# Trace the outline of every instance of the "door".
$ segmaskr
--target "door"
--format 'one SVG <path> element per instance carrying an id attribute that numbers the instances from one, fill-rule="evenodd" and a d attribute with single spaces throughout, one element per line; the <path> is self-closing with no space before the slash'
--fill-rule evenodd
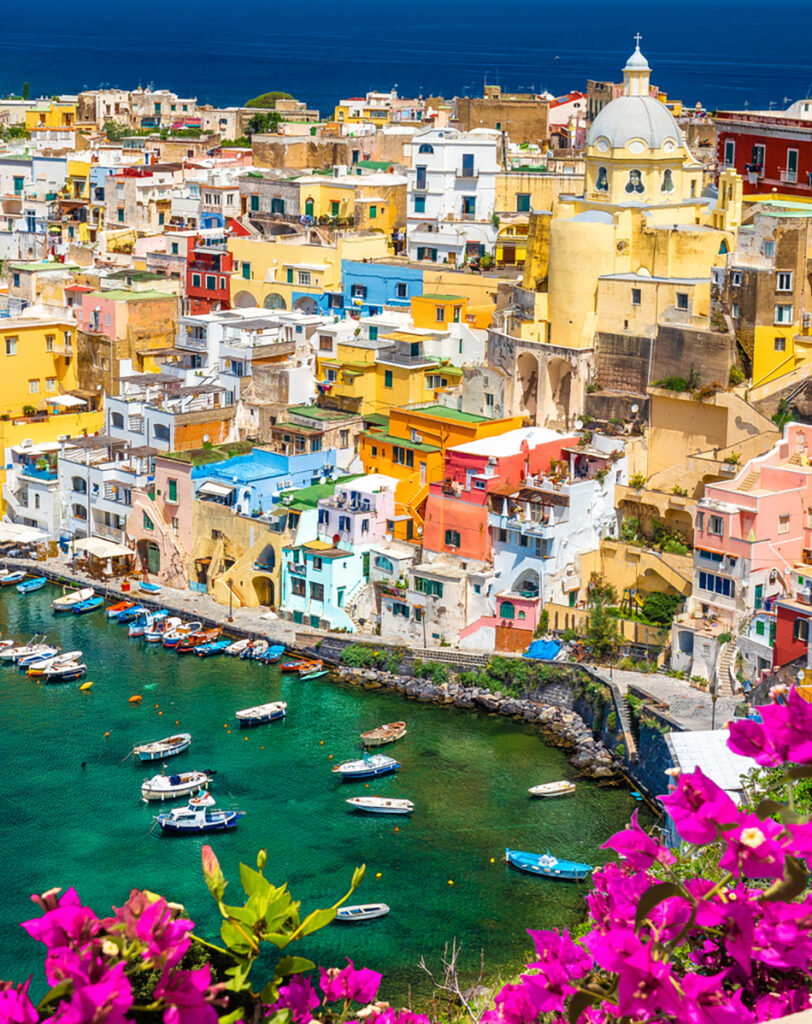
<path id="1" fill-rule="evenodd" d="M 147 549 L 147 571 L 151 574 L 158 574 L 160 570 L 160 551 L 157 544 L 153 542 L 149 542 Z"/>
<path id="2" fill-rule="evenodd" d="M 422 488 L 426 483 L 426 462 L 420 462 L 419 466 L 420 470 L 420 484 Z"/>
<path id="3" fill-rule="evenodd" d="M 502 260 L 505 265 L 511 265 L 515 264 L 516 258 L 516 251 L 515 246 L 507 246 L 503 246 L 503 258 Z"/>
<path id="4" fill-rule="evenodd" d="M 314 213 L 314 201 L 312 198 L 308 198 L 305 203 L 305 215 L 309 217 L 313 217 Z"/>
<path id="5" fill-rule="evenodd" d="M 364 577 L 368 579 L 370 567 L 370 552 L 363 552 L 363 561 L 362 572 Z"/>
<path id="6" fill-rule="evenodd" d="M 787 183 L 793 183 L 797 182 L 798 161 L 798 149 L 787 149 L 787 156 L 786 179 Z"/>

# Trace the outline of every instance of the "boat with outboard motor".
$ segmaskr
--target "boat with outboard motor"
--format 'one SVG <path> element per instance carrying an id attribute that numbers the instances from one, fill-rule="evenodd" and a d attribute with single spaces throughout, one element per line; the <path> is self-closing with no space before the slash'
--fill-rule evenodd
<path id="1" fill-rule="evenodd" d="M 142 761 L 154 761 L 177 755 L 189 748 L 192 740 L 191 733 L 181 733 L 160 740 L 134 746 L 132 753 Z"/>
<path id="2" fill-rule="evenodd" d="M 334 774 L 340 774 L 344 780 L 362 779 L 375 777 L 392 772 L 401 767 L 399 763 L 393 758 L 380 754 L 369 755 L 365 753 L 361 759 L 349 760 L 334 766 L 332 770 Z"/>
<path id="3" fill-rule="evenodd" d="M 180 834 L 194 834 L 204 832 L 223 831 L 233 829 L 245 812 L 224 810 L 216 808 L 214 798 L 207 792 L 190 800 L 186 807 L 177 807 L 155 816 L 155 820 L 164 832 Z"/>
<path id="4" fill-rule="evenodd" d="M 54 600 L 51 605 L 52 609 L 55 613 L 70 612 L 75 605 L 94 596 L 94 590 L 90 587 L 86 587 L 64 595 Z"/>
<path id="5" fill-rule="evenodd" d="M 539 854 L 506 849 L 506 862 L 522 871 L 542 877 L 565 880 L 582 881 L 586 879 L 594 868 L 587 864 L 560 859 L 550 854 L 549 850 L 544 854 Z"/>
<path id="6" fill-rule="evenodd" d="M 287 703 L 278 701 L 256 706 L 236 712 L 235 715 L 241 727 L 258 725 L 284 718 L 286 714 Z"/>
<path id="7" fill-rule="evenodd" d="M 32 577 L 17 584 L 16 588 L 17 592 L 24 595 L 41 589 L 45 587 L 48 581 L 46 577 Z"/>
<path id="8" fill-rule="evenodd" d="M 143 801 L 163 801 L 196 795 L 208 787 L 211 778 L 216 772 L 209 770 L 166 775 L 162 774 L 144 779 L 141 786 L 141 797 Z"/>

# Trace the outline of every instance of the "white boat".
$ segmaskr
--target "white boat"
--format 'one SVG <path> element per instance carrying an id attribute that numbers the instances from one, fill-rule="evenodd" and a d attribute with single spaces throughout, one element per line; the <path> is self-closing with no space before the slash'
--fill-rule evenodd
<path id="1" fill-rule="evenodd" d="M 364 754 L 362 759 L 346 761 L 334 766 L 332 772 L 341 775 L 343 779 L 364 778 L 371 778 L 394 771 L 400 767 L 399 763 L 394 759 L 381 754 L 368 755 Z"/>
<path id="2" fill-rule="evenodd" d="M 393 742 L 403 737 L 406 733 L 406 723 L 401 721 L 386 724 L 369 731 L 361 734 L 361 738 L 365 747 L 370 748 L 375 747 Z"/>
<path id="3" fill-rule="evenodd" d="M 214 807 L 215 800 L 207 792 L 198 797 L 190 799 L 186 807 L 177 807 L 158 815 L 154 818 L 164 832 L 177 834 L 231 830 L 236 827 L 239 820 L 246 812 L 224 810 Z"/>
<path id="4" fill-rule="evenodd" d="M 360 921 L 371 920 L 389 915 L 390 909 L 386 903 L 371 903 L 369 904 L 357 905 L 341 907 L 337 910 L 335 920 L 341 922 Z"/>
<path id="5" fill-rule="evenodd" d="M 59 682 L 78 678 L 86 672 L 87 668 L 86 664 L 75 661 L 71 661 L 51 666 L 43 671 L 42 675 L 45 682 Z"/>
<path id="6" fill-rule="evenodd" d="M 414 808 L 413 802 L 407 799 L 367 796 L 347 799 L 346 802 L 356 809 L 372 813 L 387 814 L 397 814 L 401 815 L 411 813 Z"/>
<path id="7" fill-rule="evenodd" d="M 564 796 L 573 794 L 576 790 L 576 784 L 566 780 L 557 781 L 532 787 L 528 790 L 530 796 L 548 798 Z"/>
<path id="8" fill-rule="evenodd" d="M 171 775 L 162 774 L 143 781 L 141 788 L 141 797 L 145 802 L 157 800 L 162 801 L 196 795 L 208 787 L 213 772 L 203 771 L 192 771 L 184 773 Z"/>
<path id="9" fill-rule="evenodd" d="M 271 702 L 236 712 L 235 715 L 241 726 L 249 726 L 262 724 L 283 718 L 286 714 L 287 703 L 279 701 L 280 702 Z"/>
<path id="10" fill-rule="evenodd" d="M 190 746 L 192 738 L 190 733 L 182 733 L 146 744 L 136 745 L 133 749 L 133 753 L 139 757 L 141 761 L 161 760 L 165 758 L 179 754 L 184 751 Z"/>
<path id="11" fill-rule="evenodd" d="M 179 617 L 173 616 L 165 618 L 159 619 L 149 628 L 146 628 L 142 636 L 146 643 L 160 643 L 165 635 L 174 630 L 181 625 L 182 621 Z"/>
<path id="12" fill-rule="evenodd" d="M 0 652 L 0 659 L 7 661 L 15 661 L 22 657 L 33 654 L 37 654 L 49 646 L 41 642 L 43 638 L 38 636 L 33 638 L 28 644 L 14 646 L 6 648 Z"/>
<path id="13" fill-rule="evenodd" d="M 80 650 L 73 651 L 55 655 L 41 660 L 37 660 L 29 663 L 27 667 L 27 675 L 32 676 L 44 675 L 46 669 L 74 661 L 78 661 L 81 657 L 83 652 Z"/>
<path id="14" fill-rule="evenodd" d="M 35 650 L 28 654 L 20 655 L 14 659 L 19 667 L 24 668 L 34 664 L 38 664 L 52 658 L 60 653 L 60 648 L 54 645 L 49 644 L 41 645 L 41 650 Z"/>
<path id="15" fill-rule="evenodd" d="M 252 644 L 252 640 L 249 638 L 243 638 L 232 643 L 225 650 L 225 654 L 233 656 L 239 656 Z"/>
<path id="16" fill-rule="evenodd" d="M 59 598 L 55 599 L 52 603 L 52 610 L 55 612 L 70 611 L 74 605 L 90 598 L 94 595 L 94 590 L 90 586 L 67 594 Z"/>

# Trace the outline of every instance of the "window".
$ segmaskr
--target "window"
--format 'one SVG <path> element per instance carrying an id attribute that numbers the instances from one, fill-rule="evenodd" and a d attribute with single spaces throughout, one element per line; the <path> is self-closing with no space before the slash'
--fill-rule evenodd
<path id="1" fill-rule="evenodd" d="M 734 287 L 738 287 L 741 285 L 742 277 L 741 272 L 735 270 L 731 275 L 731 283 Z"/>
<path id="2" fill-rule="evenodd" d="M 764 252 L 764 256 L 768 258 L 773 258 L 775 254 L 775 241 L 765 241 L 763 248 Z"/>
<path id="3" fill-rule="evenodd" d="M 718 516 L 712 515 L 709 517 L 708 528 L 708 532 L 713 535 L 722 536 L 724 535 L 724 522 L 722 518 Z"/>
<path id="4" fill-rule="evenodd" d="M 163 225 L 165 222 L 165 215 L 162 211 L 158 215 L 158 221 L 159 225 Z"/>
<path id="5" fill-rule="evenodd" d="M 310 444 L 310 452 L 317 452 L 322 450 L 322 437 L 312 438 Z"/>
<path id="6" fill-rule="evenodd" d="M 487 485 L 485 480 L 479 479 L 473 479 L 473 489 L 485 490 Z"/>
<path id="7" fill-rule="evenodd" d="M 414 620 L 417 622 L 423 622 L 423 610 L 415 606 L 414 611 Z"/>
<path id="8" fill-rule="evenodd" d="M 293 577 L 291 582 L 292 584 L 292 592 L 294 596 L 306 597 L 306 584 L 304 580 L 297 577 Z"/>
<path id="9" fill-rule="evenodd" d="M 688 293 L 678 292 L 676 294 L 676 305 L 678 309 L 687 310 L 689 307 L 689 297 Z"/>
<path id="10" fill-rule="evenodd" d="M 729 578 L 702 571 L 699 574 L 699 588 L 714 593 L 731 598 L 735 596 L 735 586 Z"/>
<path id="11" fill-rule="evenodd" d="M 775 306 L 775 324 L 791 324 L 793 320 L 794 306 L 790 305 L 781 304 Z"/>
<path id="12" fill-rule="evenodd" d="M 399 616 L 408 619 L 409 617 L 409 609 L 408 605 L 398 602 L 392 602 L 392 612 L 393 616 Z"/>
<path id="13" fill-rule="evenodd" d="M 518 193 L 516 195 L 516 212 L 530 212 L 530 201 L 531 197 L 530 194 Z"/>
<path id="14" fill-rule="evenodd" d="M 143 528 L 150 531 L 154 530 L 154 524 L 150 517 L 144 512 L 143 515 Z"/>
<path id="15" fill-rule="evenodd" d="M 778 522 L 778 534 L 786 534 L 789 532 L 790 522 L 790 515 L 779 515 Z"/>
<path id="16" fill-rule="evenodd" d="M 394 570 L 394 566 L 390 559 L 381 555 L 377 555 L 374 560 L 374 566 L 380 570 L 391 574 Z"/>
<path id="17" fill-rule="evenodd" d="M 179 247 L 177 242 L 173 242 L 172 244 L 171 242 L 171 254 L 174 255 L 178 255 L 179 253 Z"/>
<path id="18" fill-rule="evenodd" d="M 433 146 L 427 143 L 419 145 L 418 153 L 421 154 L 425 153 L 428 154 L 433 154 L 434 152 Z"/>
<path id="19" fill-rule="evenodd" d="M 414 451 L 410 448 L 405 448 L 401 446 L 393 446 L 392 460 L 397 464 L 404 465 L 408 467 L 413 467 L 414 463 Z"/>
<path id="20" fill-rule="evenodd" d="M 348 532 L 350 529 L 351 521 L 349 516 L 341 515 L 338 519 L 338 526 L 339 532 Z"/>
<path id="21" fill-rule="evenodd" d="M 124 221 L 124 211 L 123 207 L 117 207 L 117 221 L 123 223 Z"/>
<path id="22" fill-rule="evenodd" d="M 631 304 L 635 306 L 641 305 L 641 288 L 631 288 Z"/>
<path id="23" fill-rule="evenodd" d="M 413 201 L 414 213 L 419 214 L 425 213 L 425 207 L 426 201 L 425 196 L 419 195 L 415 195 Z"/>
<path id="24" fill-rule="evenodd" d="M 337 380 L 337 369 L 330 367 L 325 367 L 324 374 L 326 383 L 335 383 Z"/>
<path id="25" fill-rule="evenodd" d="M 404 282 L 397 282 L 395 288 L 395 294 L 396 298 L 403 299 L 408 297 L 408 285 Z"/>
<path id="26" fill-rule="evenodd" d="M 502 601 L 500 605 L 499 613 L 502 618 L 511 619 L 515 619 L 515 609 L 513 604 L 509 601 Z"/>
<path id="27" fill-rule="evenodd" d="M 459 547 L 460 545 L 461 537 L 459 532 L 455 530 L 445 530 L 445 545 L 449 547 Z"/>
<path id="28" fill-rule="evenodd" d="M 666 193 L 670 193 L 674 191 L 674 183 L 671 169 L 665 169 L 663 172 L 663 177 L 660 189 L 661 192 Z"/>
<path id="29" fill-rule="evenodd" d="M 311 275 L 310 271 L 300 270 L 297 273 L 297 284 L 305 286 L 311 286 Z"/>
<path id="30" fill-rule="evenodd" d="M 123 429 L 124 425 L 124 418 L 122 414 L 118 412 L 111 412 L 111 427 L 116 428 Z"/>
<path id="31" fill-rule="evenodd" d="M 377 446 L 372 446 L 371 449 L 371 455 L 373 458 L 377 457 Z"/>
<path id="32" fill-rule="evenodd" d="M 776 290 L 783 292 L 791 292 L 793 285 L 793 274 L 790 272 L 779 272 L 777 276 L 777 285 Z"/>
<path id="33" fill-rule="evenodd" d="M 462 215 L 465 217 L 474 217 L 476 213 L 476 196 L 462 196 Z"/>
<path id="34" fill-rule="evenodd" d="M 366 299 L 367 295 L 367 286 L 360 284 L 352 284 L 350 291 L 351 299 Z"/>
<path id="35" fill-rule="evenodd" d="M 250 262 L 243 261 L 241 267 L 241 275 L 243 279 L 251 280 L 251 266 Z"/>
<path id="36" fill-rule="evenodd" d="M 322 351 L 332 352 L 332 336 L 319 335 L 319 350 Z"/>
<path id="37" fill-rule="evenodd" d="M 436 306 L 435 309 L 435 321 L 439 323 L 444 323 L 446 318 L 446 312 L 444 306 Z"/>
<path id="38" fill-rule="evenodd" d="M 464 178 L 471 178 L 475 177 L 475 171 L 474 154 L 462 154 L 462 167 L 460 176 Z"/>
<path id="39" fill-rule="evenodd" d="M 369 339 L 373 341 L 377 340 L 378 336 L 378 327 L 373 325 L 369 327 Z"/>
<path id="40" fill-rule="evenodd" d="M 384 379 L 384 384 L 385 388 L 393 388 L 393 371 L 389 370 L 385 370 Z"/>
<path id="41" fill-rule="evenodd" d="M 52 392 L 56 390 L 56 378 L 50 377 L 46 379 L 46 392 Z"/>
<path id="42" fill-rule="evenodd" d="M 210 291 L 216 290 L 217 286 L 216 276 L 212 275 L 206 275 L 206 289 Z"/>
<path id="43" fill-rule="evenodd" d="M 16 355 L 17 351 L 17 337 L 6 337 L 5 342 L 5 347 L 6 355 Z"/>
<path id="44" fill-rule="evenodd" d="M 344 429 L 340 431 L 339 440 L 339 447 L 344 448 L 348 447 L 350 442 L 350 433 L 348 429 Z"/>
<path id="45" fill-rule="evenodd" d="M 704 525 L 705 513 L 699 510 L 696 514 L 696 529 L 699 531 L 704 531 Z"/>
<path id="46" fill-rule="evenodd" d="M 774 342 L 774 351 L 786 351 L 786 339 L 783 337 L 775 337 Z"/>
<path id="47" fill-rule="evenodd" d="M 55 335 L 46 335 L 45 341 L 46 343 L 46 352 L 52 353 L 54 349 L 54 345 Z"/>
<path id="48" fill-rule="evenodd" d="M 765 624 L 763 620 L 758 620 L 756 623 L 756 632 L 757 636 L 765 636 Z M 797 622 L 802 620 L 796 620 L 796 625 Z"/>
<path id="49" fill-rule="evenodd" d="M 599 167 L 594 188 L 598 191 L 608 192 L 609 189 L 607 171 L 605 167 Z"/>
<path id="50" fill-rule="evenodd" d="M 731 305 L 731 315 L 733 319 L 738 319 L 740 314 L 739 306 L 736 302 Z"/>
<path id="51" fill-rule="evenodd" d="M 250 208 L 251 212 L 259 212 L 259 195 L 250 195 Z"/>
<path id="52" fill-rule="evenodd" d="M 413 589 L 421 593 L 431 596 L 436 596 L 441 598 L 443 595 L 443 586 L 442 582 L 418 576 L 413 576 Z"/>
<path id="53" fill-rule="evenodd" d="M 705 560 L 720 563 L 723 561 L 724 556 L 721 552 L 708 551 L 700 549 L 697 549 L 697 553 L 699 557 Z"/>
<path id="54" fill-rule="evenodd" d="M 13 280 L 13 285 L 16 289 L 20 287 L 20 274 L 15 272 L 12 276 Z M 11 225 L 11 222 L 9 222 L 9 230 Z"/>
<path id="55" fill-rule="evenodd" d="M 317 601 L 324 601 L 324 585 L 320 583 L 310 582 L 310 598 Z"/>
<path id="56" fill-rule="evenodd" d="M 323 566 L 323 559 L 318 556 L 314 556 L 312 560 L 312 566 L 314 571 L 321 571 Z"/>
<path id="57" fill-rule="evenodd" d="M 339 201 L 331 201 L 331 217 L 338 217 L 340 212 L 340 205 Z"/>
<path id="58" fill-rule="evenodd" d="M 371 204 L 369 212 L 370 218 L 376 218 L 377 213 L 377 209 L 376 206 L 372 205 Z"/>
<path id="59" fill-rule="evenodd" d="M 724 163 L 726 168 L 733 168 L 735 159 L 735 140 L 727 139 L 724 144 Z"/>
<path id="60" fill-rule="evenodd" d="M 625 186 L 626 193 L 631 194 L 641 194 L 646 190 L 642 180 L 642 175 L 640 169 L 633 169 L 629 171 L 628 181 Z"/>
<path id="61" fill-rule="evenodd" d="M 177 503 L 177 480 L 175 479 L 169 478 L 167 482 L 168 484 L 168 501 L 171 503 Z"/>
<path id="62" fill-rule="evenodd" d="M 809 619 L 799 617 L 795 621 L 793 634 L 795 640 L 808 643 L 809 635 Z"/>
<path id="63" fill-rule="evenodd" d="M 170 429 L 168 425 L 156 423 L 154 424 L 152 429 L 153 439 L 162 441 L 169 442 L 170 438 Z"/>
<path id="64" fill-rule="evenodd" d="M 273 197 L 271 200 L 271 214 L 277 214 L 284 215 L 285 211 L 285 202 L 283 198 L 279 197 Z"/>
<path id="65" fill-rule="evenodd" d="M 798 170 L 798 150 L 791 148 L 787 150 L 787 166 L 782 176 L 783 180 L 789 183 L 793 183 L 797 182 Z"/>
<path id="66" fill-rule="evenodd" d="M 29 379 L 29 394 L 39 394 L 39 379 Z"/>
<path id="67" fill-rule="evenodd" d="M 494 395 L 491 393 L 485 393 L 485 406 L 487 410 L 492 411 L 494 410 Z"/>

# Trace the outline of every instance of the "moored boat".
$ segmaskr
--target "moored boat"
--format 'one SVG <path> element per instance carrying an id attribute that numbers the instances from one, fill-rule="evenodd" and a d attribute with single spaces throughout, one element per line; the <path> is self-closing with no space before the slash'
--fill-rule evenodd
<path id="1" fill-rule="evenodd" d="M 171 649 L 176 648 L 180 640 L 201 630 L 202 626 L 202 622 L 197 621 L 189 623 L 182 623 L 172 630 L 165 633 L 161 640 L 164 647 Z"/>
<path id="2" fill-rule="evenodd" d="M 70 661 L 55 665 L 51 665 L 43 671 L 43 678 L 46 683 L 72 680 L 78 678 L 86 672 L 87 668 L 86 664 L 75 661 Z"/>
<path id="3" fill-rule="evenodd" d="M 229 640 L 216 640 L 216 641 L 205 643 L 197 647 L 195 651 L 198 657 L 208 657 L 225 653 L 230 644 Z"/>
<path id="4" fill-rule="evenodd" d="M 300 660 L 293 662 L 286 662 L 281 664 L 280 667 L 283 672 L 295 673 L 299 674 L 302 678 L 309 676 L 313 673 L 322 671 L 323 663 L 320 659 L 308 659 L 306 660 Z"/>
<path id="5" fill-rule="evenodd" d="M 0 577 L 0 587 L 8 587 L 16 585 L 26 578 L 27 574 L 25 571 L 14 571 Z"/>
<path id="6" fill-rule="evenodd" d="M 17 593 L 25 594 L 39 590 L 45 587 L 48 581 L 46 577 L 33 577 L 23 581 L 16 586 Z"/>
<path id="7" fill-rule="evenodd" d="M 364 755 L 361 759 L 345 761 L 333 767 L 332 772 L 340 775 L 346 780 L 376 777 L 396 770 L 401 766 L 396 760 L 385 755 L 380 754 Z"/>
<path id="8" fill-rule="evenodd" d="M 145 606 L 136 604 L 120 612 L 116 617 L 116 621 L 122 625 L 135 621 L 142 615 L 149 614 L 150 610 Z"/>
<path id="9" fill-rule="evenodd" d="M 188 653 L 205 644 L 212 643 L 218 639 L 222 631 L 220 628 L 211 628 L 190 633 L 180 638 L 176 647 L 177 653 Z"/>
<path id="10" fill-rule="evenodd" d="M 257 659 L 264 663 L 273 663 L 278 662 L 285 651 L 284 645 L 278 644 L 270 645 Z"/>
<path id="11" fill-rule="evenodd" d="M 303 681 L 314 680 L 325 676 L 329 674 L 328 670 L 324 669 L 316 669 L 300 675 L 300 680 Z"/>
<path id="12" fill-rule="evenodd" d="M 250 638 L 243 638 L 232 643 L 227 647 L 225 653 L 231 656 L 240 656 L 244 650 L 248 649 L 253 642 Z"/>
<path id="13" fill-rule="evenodd" d="M 568 880 L 581 881 L 586 879 L 593 869 L 591 865 L 557 858 L 549 853 L 539 854 L 506 849 L 506 861 L 518 869 L 538 876 Z"/>
<path id="14" fill-rule="evenodd" d="M 162 589 L 161 585 L 145 581 L 140 581 L 138 584 L 140 590 L 150 594 L 160 593 Z"/>
<path id="15" fill-rule="evenodd" d="M 384 903 L 372 903 L 368 904 L 356 905 L 337 908 L 335 920 L 339 922 L 349 922 L 370 920 L 383 917 L 389 914 L 390 910 L 389 906 Z"/>
<path id="16" fill-rule="evenodd" d="M 558 781 L 539 785 L 529 788 L 528 792 L 531 796 L 545 798 L 550 798 L 564 796 L 573 794 L 576 790 L 576 784 L 566 780 Z"/>
<path id="17" fill-rule="evenodd" d="M 46 661 L 59 654 L 60 650 L 57 646 L 48 644 L 37 645 L 30 653 L 18 656 L 15 660 L 19 668 L 26 668 L 31 665 Z"/>
<path id="18" fill-rule="evenodd" d="M 154 622 L 151 628 L 146 628 L 143 634 L 143 638 L 146 643 L 161 643 L 166 635 L 176 629 L 183 623 L 179 617 L 171 616 L 166 618 L 162 618 Z"/>
<path id="19" fill-rule="evenodd" d="M 71 611 L 75 605 L 94 596 L 94 588 L 86 587 L 64 595 L 56 599 L 52 603 L 52 610 L 56 613 Z"/>
<path id="20" fill-rule="evenodd" d="M 135 606 L 135 602 L 128 600 L 123 600 L 108 607 L 106 611 L 106 617 L 109 619 L 113 619 L 118 617 L 118 615 Z"/>
<path id="21" fill-rule="evenodd" d="M 153 742 L 134 746 L 133 753 L 142 761 L 150 761 L 159 760 L 179 754 L 189 748 L 192 740 L 191 733 L 182 733 Z"/>
<path id="22" fill-rule="evenodd" d="M 271 702 L 236 712 L 235 715 L 241 726 L 253 726 L 277 720 L 285 717 L 287 705 L 285 702 Z"/>
<path id="23" fill-rule="evenodd" d="M 35 660 L 27 665 L 27 675 L 33 677 L 41 676 L 45 674 L 45 670 L 55 665 L 63 664 L 79 660 L 83 652 L 79 650 L 59 654 L 40 660 Z"/>
<path id="24" fill-rule="evenodd" d="M 168 775 L 164 774 L 154 776 L 149 779 L 144 779 L 141 788 L 141 796 L 144 801 L 162 801 L 190 796 L 194 796 L 209 786 L 210 778 L 214 773 L 210 771 L 193 771 L 184 773 Z"/>
<path id="25" fill-rule="evenodd" d="M 0 660 L 11 662 L 16 662 L 19 658 L 34 654 L 38 654 L 49 647 L 44 642 L 44 636 L 36 635 L 26 644 L 20 644 L 7 647 L 0 651 Z"/>
<path id="26" fill-rule="evenodd" d="M 103 606 L 104 602 L 104 598 L 100 596 L 96 595 L 74 605 L 72 609 L 73 614 L 84 614 L 92 612 Z"/>
<path id="27" fill-rule="evenodd" d="M 400 721 L 386 724 L 361 734 L 361 738 L 365 747 L 371 748 L 390 743 L 395 741 L 403 737 L 407 731 L 405 722 Z"/>
<path id="28" fill-rule="evenodd" d="M 246 660 L 259 660 L 266 652 L 270 645 L 267 640 L 260 639 L 250 641 L 246 648 L 239 653 L 240 658 Z"/>
<path id="29" fill-rule="evenodd" d="M 208 794 L 195 798 L 185 807 L 177 807 L 156 816 L 155 820 L 164 832 L 183 834 L 229 830 L 235 828 L 240 818 L 244 816 L 244 812 L 223 810 L 214 807 L 214 799 Z"/>
<path id="30" fill-rule="evenodd" d="M 147 631 L 155 628 L 157 624 L 169 614 L 166 610 L 162 610 L 149 614 L 144 613 L 128 625 L 128 636 L 132 638 L 142 637 Z"/>
<path id="31" fill-rule="evenodd" d="M 411 813 L 414 808 L 413 802 L 407 799 L 370 796 L 349 798 L 345 801 L 355 809 L 371 813 L 403 815 Z"/>

